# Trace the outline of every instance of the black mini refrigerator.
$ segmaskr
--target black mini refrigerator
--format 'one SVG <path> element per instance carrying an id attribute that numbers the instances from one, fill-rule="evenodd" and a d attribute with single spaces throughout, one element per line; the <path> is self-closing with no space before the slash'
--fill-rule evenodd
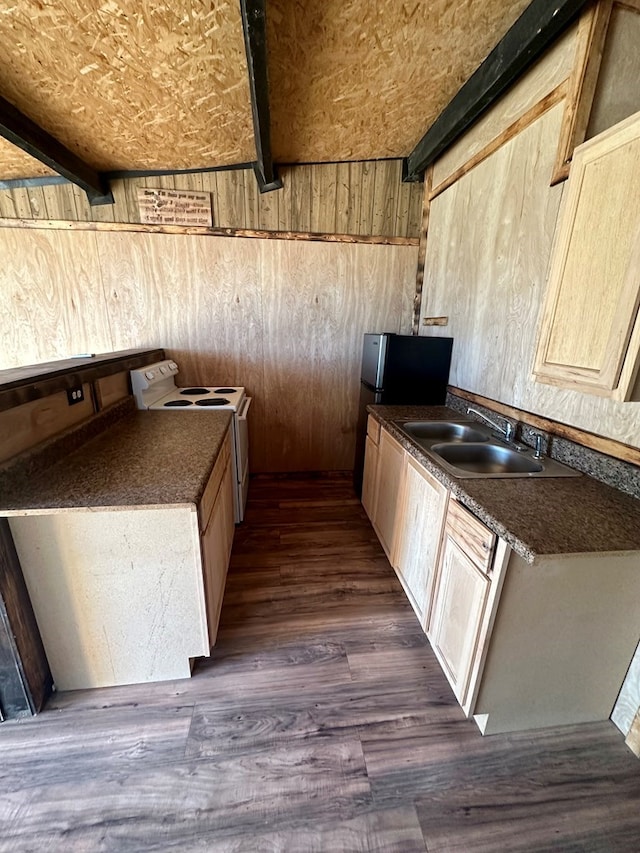
<path id="1" fill-rule="evenodd" d="M 354 484 L 357 494 L 361 495 L 366 437 L 367 406 L 371 404 L 405 405 L 441 405 L 445 403 L 453 342 L 453 337 L 426 337 L 403 335 L 391 333 L 366 333 L 364 339 L 361 372 L 358 424 L 356 438 L 356 452 L 354 472 Z"/>

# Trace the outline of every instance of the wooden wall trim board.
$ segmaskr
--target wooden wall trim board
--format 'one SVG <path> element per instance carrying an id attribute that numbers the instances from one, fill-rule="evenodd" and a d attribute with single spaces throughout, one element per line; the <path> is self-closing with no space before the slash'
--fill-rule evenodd
<path id="1" fill-rule="evenodd" d="M 506 417 L 519 420 L 533 427 L 580 444 L 584 446 L 617 459 L 640 466 L 640 449 L 622 443 L 530 412 L 525 411 L 509 405 L 451 385 L 448 390 L 453 394 L 471 402 L 487 407 Z"/>
<path id="2" fill-rule="evenodd" d="M 430 191 L 430 200 L 435 198 L 466 174 L 489 157 L 510 140 L 521 132 L 559 102 L 566 98 L 568 90 L 567 80 L 563 82 L 535 104 L 519 118 L 503 131 L 465 163 L 453 172 L 443 181 Z"/>
<path id="3" fill-rule="evenodd" d="M 568 95 L 565 106 L 556 161 L 551 182 L 553 185 L 567 178 L 574 148 L 584 140 L 594 96 L 608 27 L 614 0 L 600 0 L 586 10 L 580 20 L 577 37 L 576 57 L 569 83 Z"/>
<path id="4" fill-rule="evenodd" d="M 418 261 L 416 279 L 416 289 L 413 309 L 412 332 L 414 335 L 418 335 L 421 311 L 423 283 L 427 244 L 427 239 L 431 193 L 434 169 L 432 164 L 425 171 L 424 184 L 424 195 L 421 228 L 419 242 Z"/>
<path id="5" fill-rule="evenodd" d="M 366 236 L 346 234 L 311 233 L 279 231 L 260 231 L 241 229 L 172 225 L 152 225 L 132 223 L 98 222 L 58 220 L 37 220 L 0 218 L 0 228 L 21 228 L 42 230 L 79 231 L 150 233 L 212 237 L 231 237 L 304 241 L 334 243 L 342 243 L 378 245 L 419 246 L 419 238 L 375 236 Z"/>

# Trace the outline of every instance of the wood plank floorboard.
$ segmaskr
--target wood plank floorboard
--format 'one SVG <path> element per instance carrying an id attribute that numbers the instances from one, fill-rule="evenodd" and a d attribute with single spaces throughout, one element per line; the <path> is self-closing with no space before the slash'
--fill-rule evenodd
<path id="1" fill-rule="evenodd" d="M 519 851 L 640 851 L 640 763 L 625 746 L 621 734 L 609 722 L 482 738 L 474 722 L 465 718 L 345 476 L 258 477 L 252 481 L 246 521 L 237 529 L 217 642 L 210 658 L 196 662 L 193 678 L 178 681 L 55 694 L 37 718 L 0 724 L 0 853 L 35 851 L 206 851 L 210 853 L 343 853 L 419 853 Z"/>

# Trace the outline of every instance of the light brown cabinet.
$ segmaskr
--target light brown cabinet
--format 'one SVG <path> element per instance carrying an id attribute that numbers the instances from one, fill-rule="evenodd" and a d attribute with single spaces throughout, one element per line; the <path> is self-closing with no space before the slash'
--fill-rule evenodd
<path id="1" fill-rule="evenodd" d="M 207 616 L 207 624 L 210 648 L 215 644 L 235 527 L 233 501 L 233 472 L 231 462 L 231 436 L 229 432 L 215 465 L 203 498 L 203 504 L 205 499 L 213 501 L 206 522 L 205 528 L 201 535 L 201 549 Z"/>
<path id="2" fill-rule="evenodd" d="M 640 351 L 640 169 L 640 112 L 576 148 L 554 243 L 534 371 L 536 381 L 622 400 L 634 399 Z"/>
<path id="3" fill-rule="evenodd" d="M 375 511 L 371 519 L 462 708 L 485 734 L 608 719 L 637 643 L 637 604 L 640 588 L 637 552 L 538 555 L 529 563 L 464 506 L 383 429 L 368 462 L 376 483 Z"/>
<path id="4" fill-rule="evenodd" d="M 400 444 L 383 429 L 379 441 L 373 516 L 370 517 L 377 534 L 388 558 L 392 562 L 393 552 L 398 514 L 398 502 L 402 479 L 404 451 Z"/>
<path id="5" fill-rule="evenodd" d="M 490 616 L 488 609 L 491 589 L 495 536 L 476 518 L 453 499 L 450 499 L 435 587 L 433 607 L 428 629 L 429 639 L 460 704 L 465 707 L 473 686 L 471 675 L 480 676 L 480 666 L 474 666 L 482 657 L 484 651 L 483 644 L 487 639 Z"/>
<path id="6" fill-rule="evenodd" d="M 405 453 L 403 482 L 398 517 L 395 552 L 392 564 L 424 629 L 428 621 L 435 573 L 448 494 L 447 489 L 409 455 Z"/>

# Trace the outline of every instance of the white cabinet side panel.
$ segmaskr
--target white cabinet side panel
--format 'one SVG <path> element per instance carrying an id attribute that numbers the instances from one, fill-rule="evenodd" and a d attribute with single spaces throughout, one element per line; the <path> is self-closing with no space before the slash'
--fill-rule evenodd
<path id="1" fill-rule="evenodd" d="M 57 689 L 64 690 L 190 677 L 190 658 L 208 653 L 203 585 L 196 512 L 186 508 L 113 512 L 84 512 L 12 518 L 10 525 Z"/>
<path id="2" fill-rule="evenodd" d="M 639 644 L 616 702 L 611 718 L 620 731 L 624 734 L 628 734 L 636 714 L 640 708 L 640 644 Z"/>

